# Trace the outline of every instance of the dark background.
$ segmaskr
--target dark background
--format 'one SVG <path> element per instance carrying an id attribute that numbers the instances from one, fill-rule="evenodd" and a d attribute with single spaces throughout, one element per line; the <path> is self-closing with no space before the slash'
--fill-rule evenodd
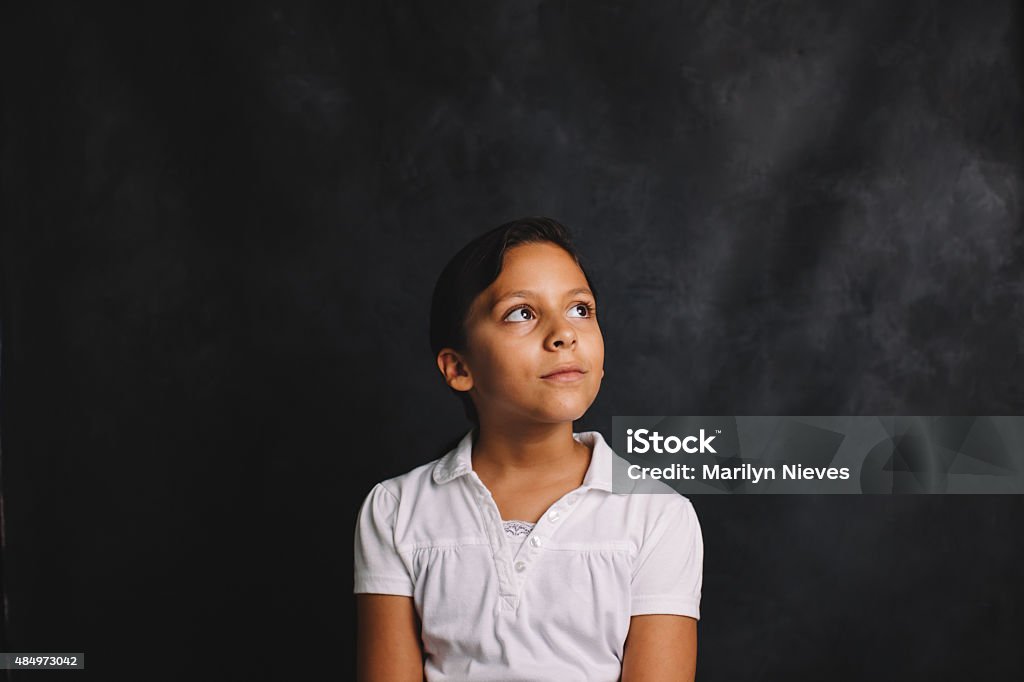
<path id="1" fill-rule="evenodd" d="M 610 432 L 612 414 L 984 415 L 1021 413 L 1024 339 L 1022 17 L 1016 2 L 858 2 L 393 2 L 366 2 L 98 7 L 76 3 L 6 8 L 2 24 L 2 440 L 4 651 L 85 651 L 89 679 L 346 679 L 353 669 L 352 532 L 357 508 L 373 483 L 439 456 L 468 426 L 437 375 L 426 338 L 430 288 L 448 257 L 470 237 L 516 216 L 546 214 L 570 225 L 599 288 L 607 373 L 599 399 L 577 429 Z M 1024 674 L 1023 499 L 1016 496 L 694 497 L 706 543 L 698 680 L 1020 679 Z"/>

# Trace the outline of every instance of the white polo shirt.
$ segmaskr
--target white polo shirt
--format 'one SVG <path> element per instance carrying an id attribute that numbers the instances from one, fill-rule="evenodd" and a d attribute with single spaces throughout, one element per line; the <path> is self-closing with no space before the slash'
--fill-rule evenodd
<path id="1" fill-rule="evenodd" d="M 572 435 L 592 449 L 591 461 L 581 486 L 563 496 L 544 513 L 521 546 L 505 534 L 496 503 L 471 466 L 472 430 L 452 450 L 440 458 L 376 485 L 366 498 L 356 522 L 354 592 L 412 596 L 421 620 L 426 680 L 520 681 L 557 680 L 614 681 L 620 679 L 623 648 L 632 614 L 677 614 L 698 618 L 704 547 L 698 520 L 690 501 L 659 481 L 652 484 L 668 494 L 612 492 L 612 467 L 627 465 L 595 430 Z"/>

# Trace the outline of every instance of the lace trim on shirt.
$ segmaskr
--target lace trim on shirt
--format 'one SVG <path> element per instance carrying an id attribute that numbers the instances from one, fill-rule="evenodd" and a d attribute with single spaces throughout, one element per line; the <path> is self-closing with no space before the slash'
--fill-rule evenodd
<path id="1" fill-rule="evenodd" d="M 535 524 L 519 520 L 503 520 L 503 528 L 507 536 L 514 538 L 529 535 Z"/>

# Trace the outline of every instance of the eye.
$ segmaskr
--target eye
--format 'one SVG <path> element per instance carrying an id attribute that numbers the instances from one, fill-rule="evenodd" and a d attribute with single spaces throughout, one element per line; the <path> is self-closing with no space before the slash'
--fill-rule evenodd
<path id="1" fill-rule="evenodd" d="M 570 317 L 585 318 L 590 317 L 595 313 L 594 308 L 592 305 L 580 303 L 573 306 L 569 311 Z"/>
<path id="2" fill-rule="evenodd" d="M 533 311 L 524 306 L 513 309 L 503 319 L 503 321 L 510 322 L 523 322 L 532 320 L 534 317 Z"/>

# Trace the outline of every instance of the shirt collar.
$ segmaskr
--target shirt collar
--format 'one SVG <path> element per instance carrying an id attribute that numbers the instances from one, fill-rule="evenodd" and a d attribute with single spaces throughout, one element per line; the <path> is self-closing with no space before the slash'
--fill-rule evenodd
<path id="1" fill-rule="evenodd" d="M 592 488 L 612 492 L 612 467 L 615 454 L 598 431 L 587 431 L 573 434 L 574 439 L 592 448 L 592 457 L 582 484 L 582 488 Z M 471 472 L 472 468 L 471 461 L 473 430 L 471 429 L 452 450 L 437 461 L 432 472 L 433 480 L 440 485 Z"/>

